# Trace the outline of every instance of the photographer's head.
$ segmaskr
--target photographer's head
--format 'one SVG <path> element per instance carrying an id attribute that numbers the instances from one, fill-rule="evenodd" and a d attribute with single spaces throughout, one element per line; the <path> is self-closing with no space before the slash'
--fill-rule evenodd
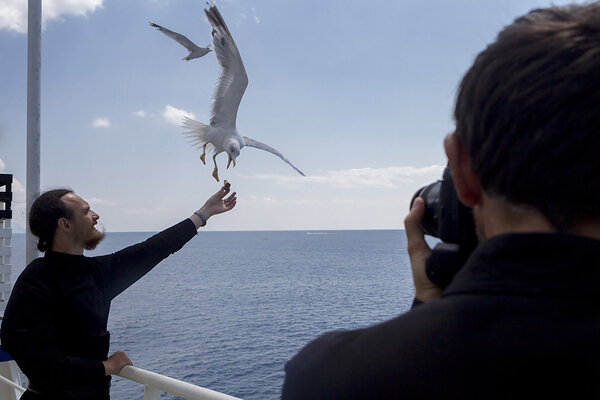
<path id="1" fill-rule="evenodd" d="M 600 77 L 600 1 L 590 4 L 534 10 L 500 32 L 496 41 L 479 54 L 460 86 L 455 109 L 456 133 L 446 139 L 446 148 L 459 197 L 477 213 L 477 205 L 485 204 L 503 208 L 518 219 L 520 214 L 531 216 L 540 215 L 552 230 L 568 231 L 580 222 L 600 218 Z"/>

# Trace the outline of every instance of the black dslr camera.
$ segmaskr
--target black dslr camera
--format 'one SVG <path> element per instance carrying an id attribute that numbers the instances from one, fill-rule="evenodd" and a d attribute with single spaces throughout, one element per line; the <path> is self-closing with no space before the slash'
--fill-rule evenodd
<path id="1" fill-rule="evenodd" d="M 422 223 L 425 234 L 438 238 L 443 242 L 436 245 L 431 256 L 426 263 L 426 272 L 430 280 L 437 285 L 443 288 L 449 284 L 453 277 L 464 264 L 478 242 L 472 213 L 471 209 L 464 206 L 458 199 L 452 179 L 450 168 L 448 165 L 444 171 L 442 179 L 422 188 L 416 192 L 411 201 L 411 208 L 417 196 L 423 198 L 425 203 L 425 213 Z"/>

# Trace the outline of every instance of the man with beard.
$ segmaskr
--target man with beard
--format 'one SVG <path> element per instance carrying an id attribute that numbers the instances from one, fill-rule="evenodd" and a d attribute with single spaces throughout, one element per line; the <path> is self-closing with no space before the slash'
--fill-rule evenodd
<path id="1" fill-rule="evenodd" d="M 231 189 L 227 183 L 221 190 L 209 198 L 202 207 L 190 217 L 142 242 L 109 255 L 87 258 L 82 252 L 94 249 L 105 235 L 95 228 L 99 218 L 86 201 L 68 189 L 51 190 L 40 195 L 32 205 L 29 217 L 31 232 L 39 238 L 38 247 L 46 255 L 31 262 L 19 277 L 14 287 L 5 312 L 0 334 L 3 349 L 9 352 L 29 380 L 29 386 L 22 399 L 53 399 L 108 400 L 111 375 L 118 374 L 123 367 L 132 363 L 125 352 L 119 350 L 107 358 L 110 338 L 107 323 L 111 301 L 165 258 L 178 250 L 195 235 L 211 216 L 231 210 L 237 202 L 236 192 L 225 198 Z"/>

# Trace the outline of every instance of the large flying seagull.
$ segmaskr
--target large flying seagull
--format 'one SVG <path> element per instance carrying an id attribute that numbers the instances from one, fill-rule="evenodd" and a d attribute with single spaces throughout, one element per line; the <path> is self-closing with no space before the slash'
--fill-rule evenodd
<path id="1" fill-rule="evenodd" d="M 247 137 L 240 135 L 236 128 L 236 118 L 239 105 L 248 83 L 248 78 L 243 63 L 236 45 L 221 15 L 213 4 L 205 13 L 212 27 L 212 45 L 221 70 L 213 96 L 214 100 L 211 107 L 210 125 L 206 125 L 197 121 L 187 118 L 183 120 L 183 125 L 192 144 L 203 150 L 201 157 L 202 162 L 206 164 L 205 157 L 207 152 L 212 150 L 214 164 L 213 177 L 219 182 L 216 156 L 222 152 L 227 152 L 228 156 L 227 169 L 233 161 L 234 168 L 241 149 L 246 146 L 252 147 L 267 151 L 279 157 L 303 176 L 305 175 L 280 153 L 272 147 Z"/>

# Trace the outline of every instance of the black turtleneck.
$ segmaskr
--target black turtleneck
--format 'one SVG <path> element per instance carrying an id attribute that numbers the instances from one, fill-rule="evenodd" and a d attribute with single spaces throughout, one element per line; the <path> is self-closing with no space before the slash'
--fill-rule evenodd
<path id="1" fill-rule="evenodd" d="M 35 388 L 45 393 L 58 393 L 79 388 L 107 387 L 111 377 L 106 377 L 102 361 L 107 359 L 109 347 L 109 335 L 107 324 L 111 300 L 148 272 L 163 259 L 177 251 L 197 233 L 192 220 L 187 219 L 143 242 L 106 256 L 88 257 L 48 251 L 45 256 L 30 263 L 16 281 L 6 308 L 0 334 L 3 349 L 10 353 Z"/>
<path id="2" fill-rule="evenodd" d="M 600 398 L 600 288 L 600 241 L 566 234 L 550 233 L 517 233 L 495 236 L 481 243 L 439 298 L 427 302 L 396 318 L 362 329 L 328 332 L 308 344 L 287 363 L 282 393 L 282 400 L 353 399 L 488 399 Z"/>

